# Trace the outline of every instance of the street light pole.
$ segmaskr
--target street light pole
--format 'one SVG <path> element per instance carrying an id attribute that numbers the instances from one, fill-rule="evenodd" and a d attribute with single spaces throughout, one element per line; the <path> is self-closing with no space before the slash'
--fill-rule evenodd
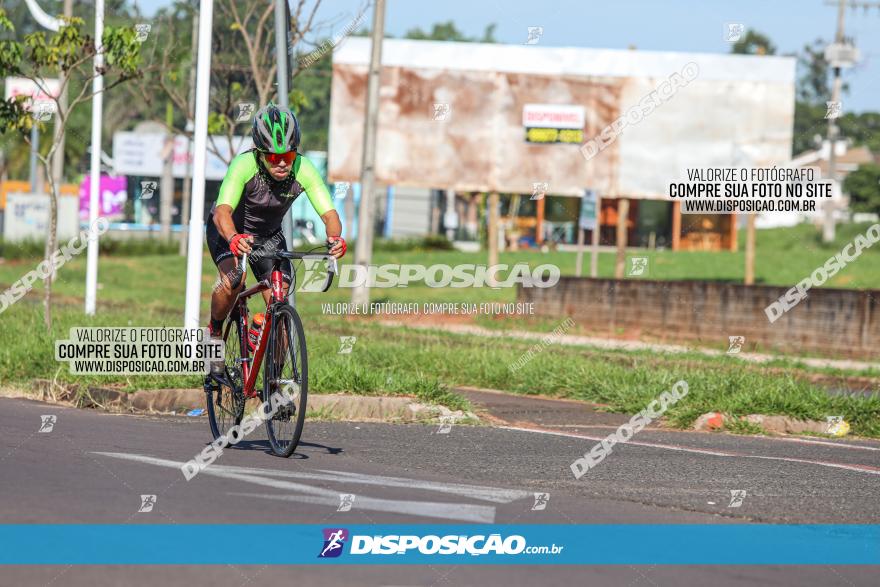
<path id="1" fill-rule="evenodd" d="M 96 224 L 99 210 L 100 164 L 102 133 L 103 105 L 103 74 L 97 74 L 93 79 L 93 87 L 91 141 L 89 217 L 89 223 L 90 231 Z M 85 314 L 94 316 L 96 309 L 96 300 L 99 244 L 97 235 L 88 241 L 87 258 L 85 304 Z M 104 63 L 102 41 L 104 22 L 104 0 L 96 0 L 95 7 L 95 42 L 96 52 L 94 60 L 95 72 L 102 72 Z"/>
<path id="2" fill-rule="evenodd" d="M 184 324 L 186 328 L 198 328 L 200 323 L 200 303 L 205 184 L 211 59 L 212 46 L 213 0 L 200 0 L 196 86 L 193 157 L 193 181 L 190 213 Z"/>

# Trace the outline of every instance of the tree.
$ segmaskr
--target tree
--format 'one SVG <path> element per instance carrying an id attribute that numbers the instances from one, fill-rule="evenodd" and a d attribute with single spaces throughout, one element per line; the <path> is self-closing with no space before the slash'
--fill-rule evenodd
<path id="1" fill-rule="evenodd" d="M 738 54 L 761 55 L 774 55 L 777 49 L 770 40 L 768 36 L 759 32 L 749 29 L 743 37 L 732 46 L 731 53 Z"/>
<path id="2" fill-rule="evenodd" d="M 853 143 L 857 145 L 866 145 L 874 154 L 880 154 L 880 113 L 876 112 L 863 112 L 858 114 L 849 112 L 839 118 L 837 122 L 842 136 L 852 139 Z"/>
<path id="3" fill-rule="evenodd" d="M 259 0 L 246 4 L 232 0 L 217 0 L 212 35 L 213 47 L 208 127 L 208 150 L 228 165 L 236 154 L 235 135 L 247 133 L 249 121 L 238 116 L 244 112 L 238 105 L 249 103 L 258 108 L 277 98 L 277 67 L 274 28 L 275 0 Z M 144 117 L 164 125 L 171 136 L 180 134 L 192 139 L 194 129 L 187 123 L 194 119 L 194 75 L 196 64 L 195 40 L 198 15 L 197 6 L 191 1 L 177 0 L 174 4 L 159 11 L 154 19 L 157 36 L 144 60 L 148 63 L 141 81 L 131 92 L 144 102 Z M 306 10 L 306 0 L 298 0 L 292 13 L 287 14 L 290 46 L 310 46 L 304 37 L 316 26 L 314 19 L 321 0 Z M 188 175 L 184 180 L 181 222 L 186 224 L 188 215 L 191 181 Z M 301 102 L 308 102 L 297 89 L 289 93 L 290 104 L 295 108 Z M 215 135 L 224 135 L 227 148 L 223 150 L 215 139 Z M 185 254 L 186 230 L 181 232 L 181 255 Z M 301 72 L 300 67 L 294 61 L 291 80 Z"/>
<path id="4" fill-rule="evenodd" d="M 321 151 L 326 151 L 328 147 L 328 135 L 330 120 L 330 96 L 332 73 L 331 58 L 322 56 L 307 68 L 299 70 L 291 97 L 291 104 L 298 116 L 302 134 L 302 143 L 305 149 Z M 301 63 L 302 59 L 296 60 Z"/>
<path id="5" fill-rule="evenodd" d="M 67 181 L 78 179 L 78 175 L 88 170 L 88 149 L 91 141 L 90 130 L 90 109 L 87 105 L 72 112 L 67 126 L 64 147 L 65 160 L 64 177 Z M 130 119 L 133 108 L 131 99 L 123 92 L 116 91 L 104 96 L 103 145 L 109 145 L 114 132 Z M 33 32 L 44 30 L 34 19 L 23 0 L 0 0 L 0 5 L 7 11 L 6 15 L 14 26 L 15 35 L 21 39 Z M 27 143 L 17 137 L 10 138 L 4 147 L 9 176 L 17 179 L 27 177 L 30 149 Z M 112 27 L 127 27 L 136 22 L 146 22 L 128 0 L 105 0 L 105 25 Z M 94 23 L 94 0 L 77 0 L 75 10 L 85 23 Z M 50 1 L 42 0 L 38 3 L 51 14 L 60 13 L 62 1 L 58 0 Z M 52 142 L 46 137 L 52 132 L 50 127 L 45 134 L 41 133 L 40 148 L 45 155 Z M 78 93 L 81 89 L 81 80 L 73 78 L 68 89 L 69 93 Z"/>
<path id="6" fill-rule="evenodd" d="M 234 136 L 243 123 L 239 118 L 239 104 L 252 103 L 258 108 L 277 98 L 277 62 L 275 57 L 274 0 L 257 0 L 245 4 L 236 0 L 216 0 L 213 43 L 209 122 L 209 150 L 228 164 L 235 155 Z M 158 12 L 155 20 L 158 36 L 149 54 L 145 55 L 144 75 L 136 90 L 146 103 L 148 117 L 167 126 L 165 104 L 169 99 L 174 107 L 174 120 L 168 131 L 192 137 L 192 132 L 185 123 L 194 116 L 189 106 L 189 71 L 195 67 L 195 56 L 191 50 L 192 24 L 196 11 L 192 3 L 178 0 L 175 4 Z M 303 49 L 316 46 L 305 39 L 317 25 L 314 20 L 321 1 L 310 3 L 305 0 L 297 0 L 290 14 L 289 44 L 304 53 Z M 213 139 L 213 135 L 226 135 L 228 151 L 220 149 Z M 302 71 L 300 64 L 292 58 L 291 81 Z M 292 90 L 290 103 L 295 106 L 303 96 Z"/>
<path id="7" fill-rule="evenodd" d="M 880 165 L 871 163 L 860 165 L 858 169 L 848 174 L 843 184 L 843 190 L 850 195 L 852 210 L 860 212 L 880 213 Z"/>
<path id="8" fill-rule="evenodd" d="M 451 20 L 446 22 L 436 23 L 434 24 L 430 33 L 425 33 L 419 27 L 411 29 L 404 35 L 406 39 L 464 42 L 472 42 L 493 43 L 497 42 L 494 36 L 494 32 L 496 27 L 494 23 L 486 26 L 483 36 L 479 38 L 475 37 L 468 37 L 462 32 L 457 29 L 453 21 Z"/>
<path id="9" fill-rule="evenodd" d="M 42 30 L 25 35 L 23 43 L 13 39 L 0 39 L 0 76 L 18 76 L 30 79 L 49 96 L 43 80 L 54 77 L 60 80 L 62 88 L 73 87 L 67 106 L 63 107 L 57 98 L 53 98 L 54 111 L 61 128 L 59 139 L 63 138 L 73 113 L 83 104 L 89 102 L 95 95 L 91 89 L 91 81 L 98 76 L 105 76 L 104 92 L 139 75 L 139 47 L 134 29 L 106 27 L 103 32 L 103 47 L 96 47 L 93 38 L 82 31 L 84 20 L 77 18 L 65 19 L 59 31 L 47 36 Z M 46 243 L 44 261 L 51 270 L 44 282 L 44 319 L 47 329 L 51 329 L 51 289 L 54 273 L 53 254 L 57 246 L 57 221 L 58 189 L 51 172 L 51 160 L 61 141 L 52 141 L 46 153 L 37 154 L 49 183 L 50 209 L 49 232 Z M 43 126 L 43 122 L 31 115 L 23 98 L 19 97 L 0 103 L 0 133 L 20 132 L 25 141 L 29 142 L 28 134 L 33 125 Z M 0 33 L 15 33 L 15 27 L 0 8 Z M 101 70 L 94 69 L 92 62 L 97 53 L 104 55 L 105 65 Z"/>

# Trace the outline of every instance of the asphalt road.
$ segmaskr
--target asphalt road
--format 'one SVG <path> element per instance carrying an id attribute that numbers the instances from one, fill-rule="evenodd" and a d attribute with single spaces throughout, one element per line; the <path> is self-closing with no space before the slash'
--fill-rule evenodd
<path id="1" fill-rule="evenodd" d="M 577 481 L 568 466 L 609 431 L 550 422 L 538 430 L 457 426 L 442 434 L 437 426 L 308 422 L 298 454 L 286 460 L 270 456 L 262 429 L 224 454 L 216 463 L 187 483 L 178 467 L 211 441 L 206 418 L 113 415 L 14 399 L 0 399 L 0 517 L 3 523 L 299 523 L 336 525 L 380 523 L 485 522 L 512 524 L 577 523 L 880 523 L 880 443 L 867 441 L 789 440 L 645 430 Z M 184 585 L 241 586 L 266 580 L 307 585 L 621 585 L 625 587 L 700 585 L 875 585 L 876 567 L 709 566 L 496 567 L 432 566 L 290 567 L 228 565 L 171 567 L 76 566 L 8 567 L 0 570 L 0 585 Z M 51 432 L 38 432 L 43 414 L 57 416 Z M 138 512 L 143 494 L 157 496 L 151 512 Z M 731 490 L 747 491 L 739 507 L 730 507 Z M 340 511 L 340 494 L 355 495 L 350 511 Z M 535 493 L 550 494 L 544 510 L 535 510 Z M 240 547 L 253 547 L 245 536 Z"/>

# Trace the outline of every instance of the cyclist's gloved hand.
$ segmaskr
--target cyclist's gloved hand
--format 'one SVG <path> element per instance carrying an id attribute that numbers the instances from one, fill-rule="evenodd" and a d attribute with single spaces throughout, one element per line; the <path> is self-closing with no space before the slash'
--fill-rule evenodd
<path id="1" fill-rule="evenodd" d="M 251 252 L 251 248 L 250 243 L 253 239 L 252 235 L 246 234 L 237 234 L 234 235 L 230 241 L 230 249 L 233 254 L 237 256 Z"/>
<path id="2" fill-rule="evenodd" d="M 347 249 L 346 241 L 341 237 L 328 237 L 327 243 L 331 246 L 329 253 L 338 259 L 343 257 L 346 253 Z"/>

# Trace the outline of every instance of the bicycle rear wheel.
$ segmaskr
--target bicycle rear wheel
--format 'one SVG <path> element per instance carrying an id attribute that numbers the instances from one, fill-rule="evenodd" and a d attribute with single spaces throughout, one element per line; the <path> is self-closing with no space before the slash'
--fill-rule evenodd
<path id="1" fill-rule="evenodd" d="M 266 428 L 272 452 L 278 456 L 289 457 L 296 449 L 303 429 L 306 409 L 308 385 L 308 373 L 305 337 L 301 320 L 294 308 L 287 304 L 281 304 L 274 310 L 264 370 L 263 400 L 266 404 Z"/>
<path id="2" fill-rule="evenodd" d="M 208 387 L 206 396 L 209 421 L 212 434 L 215 440 L 226 434 L 232 427 L 240 424 L 244 413 L 245 401 L 243 394 L 243 381 L 241 365 L 241 359 L 244 358 L 242 343 L 244 332 L 240 317 L 229 321 L 224 330 L 225 360 L 225 368 L 222 375 L 224 384 L 213 378 L 213 383 Z"/>

